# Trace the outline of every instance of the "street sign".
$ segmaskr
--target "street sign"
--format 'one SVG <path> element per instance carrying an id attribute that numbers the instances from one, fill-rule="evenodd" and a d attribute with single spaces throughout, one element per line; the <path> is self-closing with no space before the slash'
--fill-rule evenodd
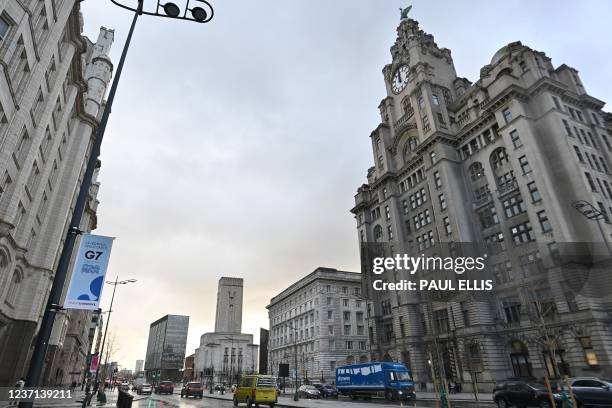
<path id="1" fill-rule="evenodd" d="M 64 303 L 64 308 L 71 309 L 97 310 L 99 307 L 100 298 L 104 282 L 114 238 L 89 234 L 82 234 L 78 250 L 71 276 L 70 283 Z"/>

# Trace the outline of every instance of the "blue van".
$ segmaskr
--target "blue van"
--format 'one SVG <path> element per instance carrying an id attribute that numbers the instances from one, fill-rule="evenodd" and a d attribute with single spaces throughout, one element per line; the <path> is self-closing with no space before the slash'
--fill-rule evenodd
<path id="1" fill-rule="evenodd" d="M 359 364 L 336 367 L 336 386 L 339 392 L 343 395 L 349 396 L 354 399 L 361 397 L 367 399 L 373 396 L 378 396 L 383 397 L 388 400 L 405 399 L 415 399 L 416 397 L 414 384 L 410 370 L 404 364 L 389 362 L 371 362 Z"/>

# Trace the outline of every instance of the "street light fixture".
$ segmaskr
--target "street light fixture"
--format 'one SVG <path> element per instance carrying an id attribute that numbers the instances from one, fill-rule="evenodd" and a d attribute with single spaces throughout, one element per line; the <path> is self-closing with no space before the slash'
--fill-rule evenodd
<path id="1" fill-rule="evenodd" d="M 294 371 L 295 369 L 295 380 L 294 401 L 299 401 L 298 384 L 298 362 L 297 339 L 297 328 L 295 328 L 293 322 L 289 322 L 288 325 L 289 329 L 293 331 L 294 346 L 295 366 Z"/>
<path id="2" fill-rule="evenodd" d="M 210 22 L 214 15 L 214 11 L 210 3 L 205 0 L 187 0 L 182 17 L 180 13 L 180 8 L 173 3 L 167 2 L 163 6 L 159 0 L 154 11 L 148 11 L 144 9 L 144 0 L 136 0 L 137 4 L 133 6 L 134 0 L 131 0 L 131 6 L 126 5 L 117 0 L 109 0 L 114 4 L 120 7 L 134 12 L 134 16 L 129 30 L 102 115 L 95 136 L 72 215 L 69 227 L 67 231 L 56 271 L 41 322 L 26 378 L 26 387 L 38 387 L 50 336 L 57 311 L 61 309 L 60 303 L 68 270 L 77 236 L 83 233 L 80 229 L 81 219 L 87 202 L 94 171 L 97 165 L 103 138 L 110 114 L 123 67 L 137 20 L 140 15 L 147 15 L 185 20 L 200 23 Z M 32 402 L 23 402 L 21 406 L 32 407 Z M 198 6 L 190 8 L 190 2 L 195 2 Z M 179 14 L 175 13 L 178 8 Z"/>
<path id="3" fill-rule="evenodd" d="M 585 217 L 590 220 L 594 220 L 595 221 L 602 236 L 602 238 L 607 248 L 608 254 L 612 254 L 608 241 L 599 221 L 603 219 L 607 219 L 607 215 L 602 211 L 598 209 L 589 202 L 585 200 L 578 200 L 573 202 L 572 201 L 572 206 Z"/>
<path id="4" fill-rule="evenodd" d="M 118 275 L 113 283 L 113 281 L 106 281 L 106 283 L 113 286 L 113 290 L 110 304 L 108 312 L 108 316 L 104 330 L 104 333 L 101 348 L 99 355 L 99 361 L 102 361 L 102 356 L 104 351 L 106 338 L 109 325 L 110 325 L 110 319 L 117 285 L 121 285 L 138 282 L 136 279 L 131 279 L 118 281 Z M 94 381 L 94 386 L 97 391 L 98 386 L 99 366 L 96 369 L 96 373 Z M 104 386 L 98 395 L 100 399 L 104 393 Z"/>

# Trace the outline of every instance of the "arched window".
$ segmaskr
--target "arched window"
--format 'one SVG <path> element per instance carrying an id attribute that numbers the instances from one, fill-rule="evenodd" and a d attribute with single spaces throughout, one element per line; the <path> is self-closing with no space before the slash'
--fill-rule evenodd
<path id="1" fill-rule="evenodd" d="M 346 363 L 350 365 L 350 364 L 354 364 L 355 360 L 354 356 L 351 355 L 346 358 Z"/>
<path id="2" fill-rule="evenodd" d="M 359 361 L 361 363 L 367 363 L 368 361 L 368 357 L 365 355 L 361 355 Z"/>
<path id="3" fill-rule="evenodd" d="M 418 144 L 417 138 L 415 137 L 410 137 L 408 141 L 408 145 L 410 150 L 413 151 L 415 150 Z"/>
<path id="4" fill-rule="evenodd" d="M 12 276 L 7 294 L 6 300 L 9 304 L 14 305 L 15 301 L 16 301 L 22 280 L 22 276 L 19 269 L 15 269 Z"/>
<path id="5" fill-rule="evenodd" d="M 378 242 L 382 241 L 383 237 L 383 233 L 382 228 L 380 225 L 376 225 L 374 229 L 374 238 L 375 242 Z"/>
<path id="6" fill-rule="evenodd" d="M 491 165 L 494 169 L 496 169 L 502 166 L 506 163 L 508 162 L 508 156 L 506 152 L 505 148 L 499 148 L 495 150 L 494 150 L 490 157 Z"/>
<path id="7" fill-rule="evenodd" d="M 481 163 L 479 162 L 475 162 L 470 166 L 469 170 L 470 178 L 472 182 L 475 182 L 485 176 L 484 169 Z"/>
<path id="8" fill-rule="evenodd" d="M 531 364 L 529 358 L 529 353 L 527 348 L 524 343 L 518 340 L 513 340 L 510 344 L 510 357 L 513 370 L 515 377 L 532 377 Z"/>

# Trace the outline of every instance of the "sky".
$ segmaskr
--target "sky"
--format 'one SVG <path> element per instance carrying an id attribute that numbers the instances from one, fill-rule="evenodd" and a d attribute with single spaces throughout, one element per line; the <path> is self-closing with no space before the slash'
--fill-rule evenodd
<path id="1" fill-rule="evenodd" d="M 137 279 L 138 283 L 118 286 L 109 331 L 117 344 L 111 359 L 132 370 L 136 360 L 145 358 L 149 324 L 168 313 L 190 315 L 187 355 L 193 353 L 203 333 L 213 331 L 217 283 L 220 276 L 244 277 L 243 332 L 254 334 L 257 344 L 260 327 L 268 328 L 267 305 L 272 297 L 321 265 L 349 271 L 360 271 L 355 223 L 351 212 L 357 187 L 366 182 L 366 171 L 373 163 L 369 135 L 379 122 L 378 104 L 386 94 L 381 69 L 391 61 L 389 48 L 395 40 L 400 8 L 409 3 L 398 0 L 232 0 L 211 0 L 216 16 L 207 24 L 145 16 L 139 18 L 102 146 L 97 234 L 116 236 L 107 278 Z M 517 40 L 550 56 L 555 66 L 565 63 L 577 69 L 588 92 L 601 100 L 612 101 L 611 2 L 607 0 L 567 1 L 413 0 L 411 14 L 441 47 L 451 48 L 457 74 L 476 82 L 481 69 L 503 45 Z M 85 34 L 95 41 L 100 26 L 116 29 L 111 58 L 117 63 L 133 15 L 105 0 L 86 0 L 81 3 Z M 102 307 L 107 311 L 112 287 L 106 286 Z M 145 7 L 156 4 L 155 0 L 145 0 Z M 126 4 L 135 4 L 136 0 L 121 0 Z"/>

